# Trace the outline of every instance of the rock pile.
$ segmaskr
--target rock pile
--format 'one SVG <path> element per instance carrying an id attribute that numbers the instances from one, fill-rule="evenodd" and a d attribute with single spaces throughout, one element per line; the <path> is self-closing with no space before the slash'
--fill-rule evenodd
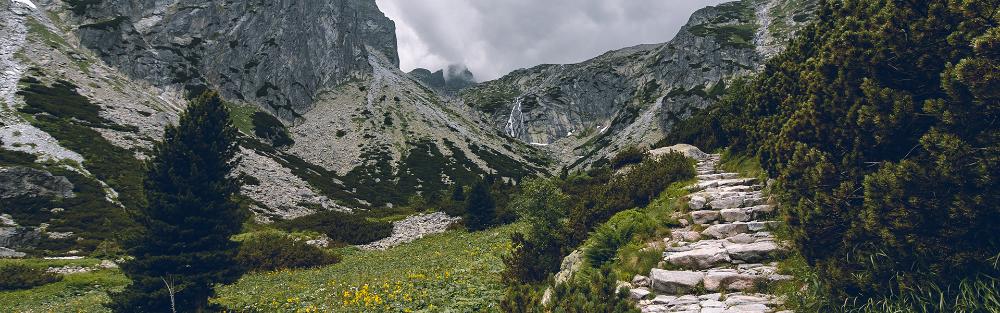
<path id="1" fill-rule="evenodd" d="M 392 223 L 393 227 L 392 234 L 388 237 L 369 244 L 359 246 L 360 248 L 368 250 L 384 250 L 394 246 L 410 242 L 430 234 L 441 233 L 445 231 L 453 224 L 461 220 L 461 218 L 449 216 L 442 212 L 433 212 L 435 213 L 413 215 L 403 220 Z"/>
<path id="2" fill-rule="evenodd" d="M 777 273 L 776 260 L 782 257 L 786 249 L 768 230 L 775 222 L 771 220 L 775 210 L 755 178 L 742 178 L 736 173 L 722 173 L 715 169 L 720 155 L 708 155 L 697 164 L 698 182 L 687 188 L 695 193 L 688 196 L 689 212 L 682 217 L 681 223 L 687 226 L 673 231 L 670 237 L 663 240 L 667 244 L 661 268 L 652 269 L 648 276 L 637 275 L 630 284 L 630 294 L 644 313 L 661 312 L 718 313 L 741 312 L 772 312 L 783 300 L 772 295 L 755 293 L 760 287 L 792 278 Z"/>

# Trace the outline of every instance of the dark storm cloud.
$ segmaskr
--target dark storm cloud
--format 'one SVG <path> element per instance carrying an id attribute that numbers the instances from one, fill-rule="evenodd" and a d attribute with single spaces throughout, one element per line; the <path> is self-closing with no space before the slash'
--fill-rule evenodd
<path id="1" fill-rule="evenodd" d="M 396 22 L 401 62 L 404 71 L 419 67 L 438 69 L 452 63 L 465 63 L 479 80 L 494 79 L 515 69 L 546 63 L 574 63 L 596 56 L 606 51 L 639 44 L 664 42 L 672 38 L 694 10 L 727 1 L 721 0 L 377 0 L 380 8 Z"/>

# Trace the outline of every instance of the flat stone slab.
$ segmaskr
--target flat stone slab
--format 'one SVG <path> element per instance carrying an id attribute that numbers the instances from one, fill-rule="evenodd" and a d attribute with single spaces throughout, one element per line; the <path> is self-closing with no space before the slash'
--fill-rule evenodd
<path id="1" fill-rule="evenodd" d="M 722 244 L 714 244 L 712 245 L 707 245 L 687 251 L 671 253 L 665 256 L 664 260 L 671 264 L 690 269 L 706 269 L 714 267 L 721 264 L 725 264 L 731 261 L 729 254 Z"/>
<path id="2" fill-rule="evenodd" d="M 650 274 L 653 290 L 659 293 L 670 294 L 682 294 L 694 291 L 701 282 L 706 274 L 702 272 L 684 271 L 670 271 L 659 269 L 652 269 Z"/>
<path id="3" fill-rule="evenodd" d="M 737 223 L 720 224 L 712 225 L 700 233 L 704 236 L 719 239 L 724 239 L 738 234 L 751 232 L 751 229 L 748 223 L 741 223 L 737 222 Z"/>

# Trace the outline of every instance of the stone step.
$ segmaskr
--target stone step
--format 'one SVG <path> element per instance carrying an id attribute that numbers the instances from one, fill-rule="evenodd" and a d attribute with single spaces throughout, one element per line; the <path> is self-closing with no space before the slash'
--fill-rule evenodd
<path id="1" fill-rule="evenodd" d="M 776 243 L 770 234 L 761 236 L 744 234 L 721 240 L 703 240 L 684 245 L 666 248 L 663 254 L 665 262 L 671 265 L 687 269 L 696 269 L 700 270 L 733 264 L 739 264 L 756 263 L 770 260 L 784 254 L 787 250 Z"/>
<path id="2" fill-rule="evenodd" d="M 639 292 L 643 297 L 638 299 L 647 297 L 654 293 L 658 295 L 682 295 L 695 293 L 702 289 L 710 292 L 727 291 L 742 291 L 751 289 L 760 284 L 768 284 L 787 280 L 792 277 L 778 274 L 775 267 L 758 264 L 754 264 L 753 267 L 730 269 L 713 269 L 702 271 L 674 271 L 658 269 L 652 269 L 649 278 L 651 286 L 647 289 L 650 293 Z"/>
<path id="3" fill-rule="evenodd" d="M 701 182 L 695 184 L 687 187 L 688 191 L 699 191 L 704 190 L 710 188 L 714 188 L 730 186 L 745 185 L 752 185 L 756 183 L 757 179 L 755 178 L 738 178 L 736 179 L 731 179 L 713 180 Z"/>
<path id="4" fill-rule="evenodd" d="M 736 235 L 744 233 L 752 233 L 765 230 L 778 223 L 774 221 L 754 221 L 750 222 L 738 222 L 709 225 L 701 234 L 706 237 L 718 239 L 724 239 Z"/>
<path id="5" fill-rule="evenodd" d="M 737 178 L 741 175 L 739 173 L 723 172 L 724 173 L 708 174 L 698 175 L 695 177 L 699 180 L 707 180 L 730 179 Z"/>

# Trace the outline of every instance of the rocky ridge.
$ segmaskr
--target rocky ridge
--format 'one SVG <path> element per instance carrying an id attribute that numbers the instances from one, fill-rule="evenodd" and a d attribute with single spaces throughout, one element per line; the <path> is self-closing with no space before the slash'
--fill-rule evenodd
<path id="1" fill-rule="evenodd" d="M 814 0 L 742 0 L 697 10 L 672 40 L 666 43 L 635 46 L 610 52 L 578 64 L 558 65 L 543 65 L 515 71 L 499 79 L 477 85 L 460 93 L 463 103 L 477 108 L 489 116 L 490 126 L 516 139 L 552 151 L 564 165 L 573 167 L 607 158 L 620 148 L 632 145 L 650 145 L 658 141 L 673 124 L 715 101 L 735 79 L 758 71 L 765 60 L 781 49 L 791 34 L 811 19 Z"/>
<path id="2" fill-rule="evenodd" d="M 788 246 L 784 243 L 777 241 L 769 230 L 774 223 L 775 207 L 764 191 L 764 187 L 754 178 L 743 178 L 737 173 L 720 172 L 716 168 L 720 155 L 714 154 L 701 159 L 697 164 L 698 182 L 687 188 L 695 193 L 688 196 L 689 211 L 680 217 L 685 227 L 672 231 L 671 237 L 662 239 L 667 246 L 661 267 L 652 269 L 648 276 L 637 274 L 631 282 L 623 284 L 631 288 L 630 297 L 636 301 L 643 312 L 690 312 L 694 313 L 773 312 L 784 301 L 780 297 L 756 292 L 760 287 L 792 278 L 777 272 L 776 261 L 782 258 Z"/>

